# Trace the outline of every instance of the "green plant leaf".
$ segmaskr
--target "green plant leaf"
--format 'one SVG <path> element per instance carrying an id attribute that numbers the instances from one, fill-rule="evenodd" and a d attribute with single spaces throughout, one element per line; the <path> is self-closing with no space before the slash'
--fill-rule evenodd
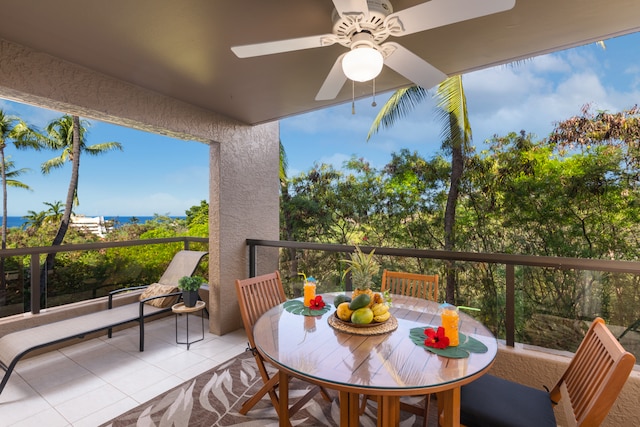
<path id="1" fill-rule="evenodd" d="M 422 327 L 412 328 L 410 331 L 410 338 L 414 344 L 436 354 L 451 358 L 467 358 L 470 353 L 484 353 L 488 351 L 488 348 L 481 342 L 474 338 L 461 333 L 459 333 L 459 345 L 454 347 L 448 347 L 444 349 L 438 349 L 431 347 L 424 346 L 425 337 L 424 330 L 427 328 L 431 328 L 431 326 Z"/>
<path id="2" fill-rule="evenodd" d="M 313 310 L 308 307 L 304 306 L 303 302 L 299 300 L 288 300 L 283 304 L 283 308 L 287 311 L 293 314 L 299 315 L 310 316 L 320 316 L 332 309 L 328 303 L 322 310 Z"/>

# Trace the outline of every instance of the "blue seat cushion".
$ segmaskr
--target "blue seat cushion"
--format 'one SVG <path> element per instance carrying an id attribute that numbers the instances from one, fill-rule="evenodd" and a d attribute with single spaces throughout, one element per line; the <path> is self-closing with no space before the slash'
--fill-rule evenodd
<path id="1" fill-rule="evenodd" d="M 523 385 L 491 375 L 487 374 L 461 388 L 461 423 L 469 427 L 540 427 L 551 426 L 556 427 L 556 422 L 552 404 L 548 392 Z"/>

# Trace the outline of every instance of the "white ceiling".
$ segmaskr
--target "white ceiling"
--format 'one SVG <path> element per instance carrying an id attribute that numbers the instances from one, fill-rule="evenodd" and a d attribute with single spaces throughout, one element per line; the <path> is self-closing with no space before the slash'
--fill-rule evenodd
<path id="1" fill-rule="evenodd" d="M 348 101 L 352 96 L 350 84 L 346 84 L 336 100 L 317 102 L 315 96 L 338 56 L 348 50 L 339 45 L 244 59 L 237 58 L 230 50 L 231 46 L 331 33 L 333 2 L 327 0 L 0 0 L 2 15 L 0 37 L 130 83 L 249 124 L 258 124 Z M 638 31 L 640 27 L 640 0 L 517 0 L 513 10 L 397 38 L 390 37 L 448 75 L 463 73 Z M 389 91 L 410 84 L 405 78 L 386 67 L 375 83 L 378 91 Z M 395 11 L 419 4 L 422 0 L 391 0 Z M 371 89 L 367 84 L 355 84 L 356 97 L 369 96 Z"/>

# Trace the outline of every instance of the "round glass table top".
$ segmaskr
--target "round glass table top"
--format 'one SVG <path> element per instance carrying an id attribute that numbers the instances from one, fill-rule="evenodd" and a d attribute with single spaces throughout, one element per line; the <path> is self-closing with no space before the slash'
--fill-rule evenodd
<path id="1" fill-rule="evenodd" d="M 398 323 L 397 329 L 387 333 L 369 336 L 348 333 L 337 330 L 329 324 L 328 317 L 334 316 L 335 308 L 320 316 L 305 316 L 287 311 L 282 304 L 266 312 L 254 325 L 254 338 L 258 349 L 262 355 L 284 369 L 323 384 L 353 391 L 367 392 L 372 390 L 397 394 L 412 394 L 431 393 L 451 388 L 452 383 L 462 384 L 470 381 L 490 367 L 497 353 L 497 341 L 491 332 L 481 323 L 465 313 L 460 313 L 460 333 L 482 342 L 488 350 L 483 353 L 470 353 L 466 358 L 452 358 L 438 355 L 421 346 L 415 344 L 409 336 L 412 328 L 436 327 L 440 325 L 439 304 L 431 301 L 392 294 L 393 300 L 390 311 Z M 322 295 L 326 304 L 333 304 L 333 299 L 338 293 Z"/>

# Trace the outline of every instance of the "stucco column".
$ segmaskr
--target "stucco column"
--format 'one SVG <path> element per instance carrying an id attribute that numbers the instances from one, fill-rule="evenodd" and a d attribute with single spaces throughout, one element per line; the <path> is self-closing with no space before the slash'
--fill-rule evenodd
<path id="1" fill-rule="evenodd" d="M 236 127 L 225 135 L 225 141 L 210 143 L 210 181 L 209 242 L 210 332 L 220 335 L 237 329 L 242 326 L 235 288 L 235 280 L 248 277 L 248 249 L 246 245 L 246 238 L 279 240 L 279 127 L 277 122 L 253 127 Z M 259 274 L 277 269 L 278 254 L 277 249 L 259 251 Z"/>

